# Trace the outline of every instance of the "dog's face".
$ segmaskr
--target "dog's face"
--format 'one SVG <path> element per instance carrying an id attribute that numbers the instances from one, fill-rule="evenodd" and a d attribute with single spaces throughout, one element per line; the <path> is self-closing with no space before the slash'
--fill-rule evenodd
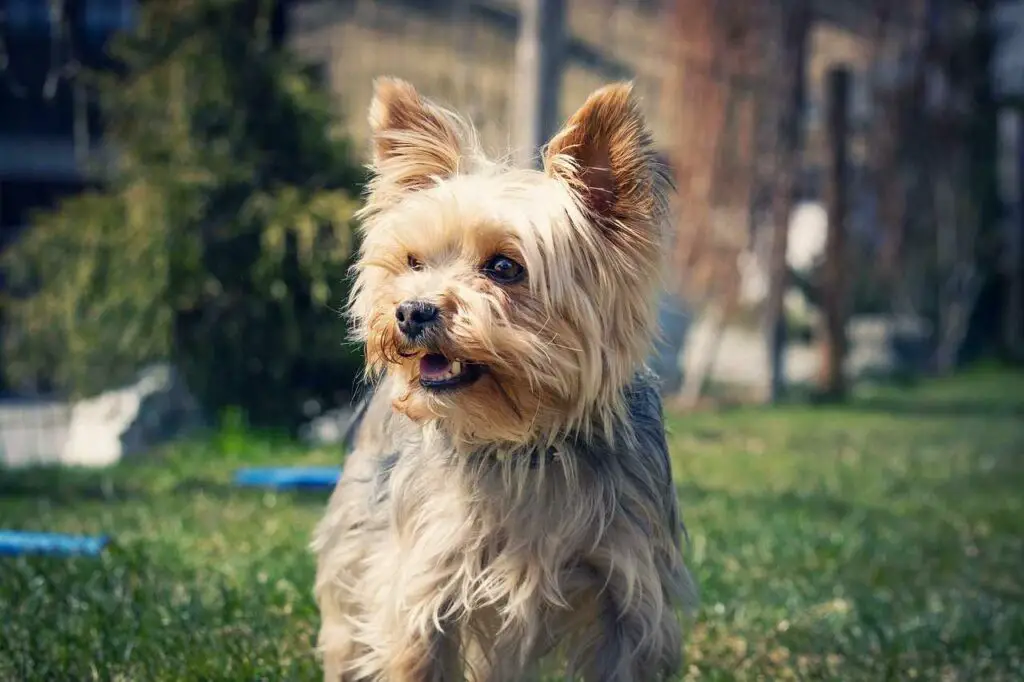
<path id="1" fill-rule="evenodd" d="M 365 343 L 368 368 L 372 374 L 391 373 L 395 408 L 417 421 L 434 421 L 461 445 L 533 443 L 568 429 L 601 426 L 622 408 L 621 392 L 647 354 L 652 334 L 660 252 L 659 218 L 663 205 L 662 176 L 652 157 L 649 135 L 627 85 L 611 86 L 595 92 L 547 146 L 543 171 L 514 169 L 485 160 L 468 125 L 421 97 L 408 83 L 391 79 L 378 81 L 371 111 L 375 176 L 362 217 L 363 238 L 350 309 L 358 338 Z"/>

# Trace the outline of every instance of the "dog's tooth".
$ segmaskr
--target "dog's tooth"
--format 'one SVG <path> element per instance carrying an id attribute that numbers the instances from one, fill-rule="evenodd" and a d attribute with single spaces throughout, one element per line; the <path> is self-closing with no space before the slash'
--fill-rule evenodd
<path id="1" fill-rule="evenodd" d="M 450 363 L 450 373 L 453 375 L 457 375 L 461 373 L 462 369 L 462 364 L 460 360 L 455 360 Z"/>

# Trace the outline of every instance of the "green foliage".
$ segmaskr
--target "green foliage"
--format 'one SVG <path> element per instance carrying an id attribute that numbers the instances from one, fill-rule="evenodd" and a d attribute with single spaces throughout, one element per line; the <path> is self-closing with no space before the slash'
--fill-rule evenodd
<path id="1" fill-rule="evenodd" d="M 90 192 L 66 201 L 60 211 L 40 216 L 6 257 L 7 276 L 20 288 L 29 290 L 32 296 L 13 302 L 8 311 L 6 371 L 16 379 L 25 380 L 40 376 L 62 387 L 83 387 L 85 391 L 102 389 L 104 380 L 123 381 L 134 367 L 124 359 L 130 358 L 140 364 L 169 356 L 171 337 L 158 331 L 168 329 L 174 312 L 160 301 L 164 296 L 167 254 L 160 244 L 129 227 L 124 203 L 117 198 Z"/>
<path id="2" fill-rule="evenodd" d="M 921 384 L 911 391 L 879 389 L 842 407 L 757 409 L 695 414 L 670 421 L 670 442 L 679 497 L 691 540 L 686 555 L 701 587 L 701 605 L 688 637 L 688 680 L 1011 680 L 1024 678 L 1024 511 L 1022 451 L 1024 440 L 1024 375 L 999 367 L 970 376 Z M 0 680 L 321 680 L 313 649 L 318 618 L 312 596 L 314 560 L 306 547 L 327 495 L 236 489 L 229 485 L 235 463 L 221 455 L 237 445 L 219 441 L 178 445 L 157 460 L 129 462 L 106 471 L 45 470 L 0 472 L 0 516 L 8 528 L 111 534 L 117 546 L 99 559 L 0 558 Z M 337 465 L 336 452 L 305 452 L 248 438 L 244 445 L 249 461 L 268 464 Z"/>
<path id="3" fill-rule="evenodd" d="M 159 3 L 144 4 L 139 29 L 112 47 L 122 69 L 92 76 L 104 109 L 108 145 L 117 152 L 116 167 L 105 190 L 66 201 L 56 212 L 42 215 L 6 258 L 7 277 L 22 296 L 8 306 L 9 326 L 17 331 L 7 348 L 7 372 L 16 382 L 46 378 L 75 395 L 94 393 L 126 379 L 148 361 L 170 358 L 182 368 L 191 387 L 214 415 L 232 404 L 242 407 L 254 423 L 294 426 L 304 399 L 331 403 L 336 391 L 349 389 L 360 359 L 343 345 L 345 330 L 336 309 L 346 295 L 342 285 L 353 246 L 352 218 L 363 177 L 346 140 L 335 133 L 329 99 L 314 88 L 301 66 L 269 40 L 267 19 L 273 3 L 241 0 L 198 0 L 170 7 Z"/>

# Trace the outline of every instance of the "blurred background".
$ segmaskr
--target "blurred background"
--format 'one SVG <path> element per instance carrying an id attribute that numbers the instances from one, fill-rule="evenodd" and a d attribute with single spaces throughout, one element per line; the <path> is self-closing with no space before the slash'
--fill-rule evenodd
<path id="1" fill-rule="evenodd" d="M 232 492 L 226 482 L 232 467 L 253 462 L 340 465 L 339 442 L 359 390 L 360 350 L 345 342 L 346 273 L 358 243 L 353 221 L 365 178 L 372 78 L 392 74 L 473 119 L 488 150 L 536 164 L 536 150 L 592 90 L 612 80 L 632 79 L 678 189 L 668 230 L 667 275 L 660 306 L 663 335 L 651 361 L 662 377 L 674 431 L 673 452 L 697 520 L 695 567 L 712 585 L 698 650 L 711 651 L 696 672 L 785 678 L 790 672 L 848 679 L 1011 679 L 1020 674 L 1024 585 L 1006 571 L 1021 558 L 1024 355 L 1024 0 L 0 0 L 0 526 L 113 533 L 145 558 L 104 566 L 101 574 L 149 575 L 130 599 L 157 608 L 170 584 L 195 597 L 179 646 L 203 630 L 212 648 L 239 645 L 233 633 L 203 626 L 242 617 L 266 625 L 267 641 L 309 642 L 308 562 L 302 546 L 322 503 Z M 47 669 L 54 653 L 25 634 L 0 651 L 0 677 L 58 679 L 60 671 L 87 669 L 88 652 Z M 267 644 L 239 675 L 308 676 L 310 663 Z M 816 576 L 761 594 L 735 574 L 737 557 L 773 576 L 773 567 Z M 106 665 L 99 677 L 202 669 L 164 652 L 135 669 L 139 654 Z M 91 652 L 89 627 L 110 617 L 90 609 L 78 626 L 54 615 L 68 651 Z M 284 579 L 301 627 L 275 602 L 222 601 L 269 583 Z M 219 602 L 175 568 L 182 563 L 226 581 Z M 45 570 L 28 564 L 0 592 L 28 594 Z M 40 602 L 15 601 L 22 617 L 68 596 L 49 581 Z M 775 618 L 782 603 L 821 617 L 799 638 L 793 615 Z M 915 630 L 902 614 L 941 614 L 953 625 Z M 78 594 L 88 605 L 119 603 L 105 584 Z M 862 571 L 844 593 L 835 574 L 848 559 Z M 927 647 L 960 635 L 974 644 L 940 654 Z M 912 528 L 872 514 L 883 508 L 896 517 L 922 515 Z M 733 597 L 773 606 L 736 614 Z M 932 588 L 955 573 L 952 603 Z M 884 580 L 921 569 L 929 584 Z M 734 541 L 704 555 L 716 532 Z M 946 609 L 972 598 L 958 621 Z M 288 560 L 262 564 L 272 549 Z M 1010 619 L 996 623 L 983 603 Z M 965 516 L 937 520 L 954 507 Z"/>
<path id="2" fill-rule="evenodd" d="M 0 17 L 0 179 L 3 253 L 0 426 L 5 460 L 12 463 L 120 455 L 87 453 L 98 429 L 133 429 L 133 447 L 230 413 L 258 426 L 330 437 L 352 398 L 359 361 L 337 312 L 346 296 L 344 276 L 355 246 L 351 221 L 364 178 L 368 132 L 365 120 L 374 76 L 394 73 L 475 120 L 487 149 L 526 160 L 592 90 L 609 81 L 632 78 L 679 188 L 663 313 L 664 342 L 653 360 L 670 394 L 693 406 L 710 393 L 742 400 L 778 400 L 789 385 L 839 397 L 858 377 L 947 371 L 984 354 L 1020 358 L 1024 333 L 1021 100 L 1024 89 L 1024 9 L 1016 2 L 837 0 L 744 2 L 739 0 L 536 2 L 416 1 L 158 2 L 141 5 L 130 0 L 8 0 Z M 105 400 L 130 394 L 143 408 Z M 108 433 L 111 447 L 126 434 Z"/>
<path id="3" fill-rule="evenodd" d="M 0 49 L 0 178 L 4 250 L 1 417 L 4 458 L 12 463 L 85 457 L 98 428 L 135 428 L 135 446 L 230 412 L 258 426 L 325 435 L 352 398 L 359 359 L 340 318 L 367 147 L 366 115 L 374 76 L 394 73 L 475 120 L 488 150 L 529 158 L 590 91 L 611 80 L 633 79 L 679 189 L 663 312 L 664 343 L 654 360 L 670 393 L 692 406 L 717 387 L 738 400 L 778 400 L 789 385 L 840 397 L 849 381 L 868 376 L 947 371 L 983 354 L 1020 357 L 1024 333 L 1021 100 L 1024 87 L 1024 9 L 1016 2 L 785 0 L 750 3 L 739 0 L 532 2 L 218 1 L 138 4 L 129 0 L 6 0 Z M 141 401 L 143 408 L 102 400 L 110 391 Z"/>

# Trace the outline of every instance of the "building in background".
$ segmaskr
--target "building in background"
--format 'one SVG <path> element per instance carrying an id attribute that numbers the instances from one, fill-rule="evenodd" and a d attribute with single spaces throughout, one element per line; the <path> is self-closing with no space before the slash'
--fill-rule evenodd
<path id="1" fill-rule="evenodd" d="M 25 222 L 33 209 L 50 206 L 61 196 L 78 191 L 98 179 L 95 172 L 101 154 L 99 110 L 78 75 L 84 69 L 102 69 L 111 65 L 105 50 L 110 36 L 133 25 L 137 9 L 135 0 L 70 0 L 54 3 L 38 0 L 6 0 L 6 10 L 0 23 L 0 213 L 4 239 L 10 239 Z"/>
<path id="2" fill-rule="evenodd" d="M 101 125 L 98 108 L 79 75 L 83 69 L 104 69 L 112 65 L 105 51 L 112 34 L 132 27 L 137 11 L 136 0 L 68 0 L 60 4 L 34 0 L 7 0 L 0 27 L 0 247 L 16 236 L 36 210 L 53 206 L 61 197 L 78 192 L 98 180 L 104 154 L 100 138 Z"/>

